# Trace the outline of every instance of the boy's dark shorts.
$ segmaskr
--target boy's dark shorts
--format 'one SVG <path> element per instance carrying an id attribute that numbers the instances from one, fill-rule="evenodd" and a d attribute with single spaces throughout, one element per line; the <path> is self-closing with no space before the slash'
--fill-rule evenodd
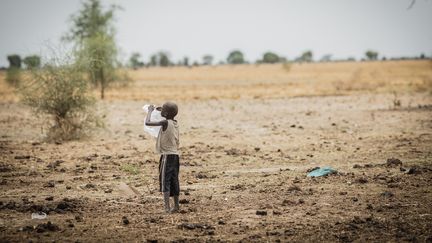
<path id="1" fill-rule="evenodd" d="M 170 154 L 166 155 L 162 154 L 160 158 L 159 169 L 159 174 L 160 192 L 170 192 L 170 196 L 179 196 L 180 191 L 179 180 L 178 175 L 179 177 L 179 156 L 175 154 Z"/>

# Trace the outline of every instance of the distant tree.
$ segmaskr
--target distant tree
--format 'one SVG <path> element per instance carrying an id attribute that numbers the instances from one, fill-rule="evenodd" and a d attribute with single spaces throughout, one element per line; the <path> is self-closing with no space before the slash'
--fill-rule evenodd
<path id="1" fill-rule="evenodd" d="M 150 66 L 158 66 L 158 56 L 155 54 L 151 56 L 150 59 Z"/>
<path id="2" fill-rule="evenodd" d="M 159 62 L 160 66 L 165 67 L 169 66 L 171 62 L 170 61 L 168 56 L 169 55 L 163 52 L 160 52 L 159 55 Z"/>
<path id="3" fill-rule="evenodd" d="M 203 58 L 203 64 L 206 65 L 212 65 L 213 61 L 213 59 L 214 59 L 212 55 L 204 55 Z"/>
<path id="4" fill-rule="evenodd" d="M 332 55 L 330 54 L 325 54 L 327 55 L 323 55 L 320 60 L 322 62 L 330 62 L 332 58 Z"/>
<path id="5" fill-rule="evenodd" d="M 369 51 L 366 51 L 365 55 L 368 61 L 369 60 L 377 60 L 378 58 L 378 52 L 371 50 L 367 50 Z"/>
<path id="6" fill-rule="evenodd" d="M 162 51 L 152 55 L 150 58 L 150 65 L 153 66 L 157 66 L 166 67 L 172 64 L 172 63 L 169 58 L 169 54 L 166 52 L 164 52 Z"/>
<path id="7" fill-rule="evenodd" d="M 12 54 L 14 55 L 8 55 L 7 58 L 9 62 L 9 68 L 21 68 L 21 65 L 22 61 L 20 56 L 16 54 Z"/>
<path id="8" fill-rule="evenodd" d="M 280 62 L 280 57 L 276 54 L 272 52 L 267 52 L 263 55 L 262 62 L 263 63 L 276 63 Z"/>
<path id="9" fill-rule="evenodd" d="M 111 6 L 108 10 L 104 11 L 99 0 L 86 0 L 77 14 L 71 16 L 72 25 L 69 33 L 63 38 L 66 40 L 75 44 L 76 54 L 78 62 L 85 63 L 87 68 L 88 76 L 95 86 L 101 87 L 101 97 L 103 100 L 105 90 L 113 81 L 120 81 L 115 69 L 120 65 L 117 59 L 117 46 L 115 40 L 114 15 L 117 6 Z"/>
<path id="10" fill-rule="evenodd" d="M 23 63 L 26 65 L 27 69 L 39 68 L 41 64 L 41 61 L 40 56 L 36 55 L 32 55 L 24 58 Z"/>
<path id="11" fill-rule="evenodd" d="M 183 65 L 185 66 L 189 66 L 189 58 L 188 57 L 184 57 L 183 60 Z"/>
<path id="12" fill-rule="evenodd" d="M 425 59 L 426 57 L 424 53 L 423 52 L 420 56 L 420 59 Z"/>
<path id="13" fill-rule="evenodd" d="M 242 52 L 238 50 L 235 50 L 231 52 L 227 58 L 227 63 L 230 64 L 241 64 L 245 63 L 244 57 Z"/>
<path id="14" fill-rule="evenodd" d="M 141 59 L 141 55 L 139 53 L 135 52 L 133 53 L 132 53 L 130 58 L 129 59 L 129 63 L 130 67 L 133 67 L 131 68 L 136 69 L 144 66 L 144 63 L 139 59 Z"/>
<path id="15" fill-rule="evenodd" d="M 312 51 L 306 51 L 296 60 L 299 60 L 301 62 L 312 62 L 313 60 L 313 55 Z"/>

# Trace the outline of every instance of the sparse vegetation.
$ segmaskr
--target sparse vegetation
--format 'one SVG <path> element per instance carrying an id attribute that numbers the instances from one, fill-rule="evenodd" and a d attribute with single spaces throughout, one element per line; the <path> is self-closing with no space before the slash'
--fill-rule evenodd
<path id="1" fill-rule="evenodd" d="M 88 93 L 88 82 L 85 80 L 82 68 L 76 65 L 65 65 L 54 63 L 42 68 L 31 72 L 31 80 L 21 86 L 20 92 L 23 103 L 33 108 L 36 115 L 48 115 L 47 124 L 48 128 L 47 139 L 51 141 L 78 139 L 90 135 L 94 128 L 104 125 L 94 110 L 95 99 Z"/>
<path id="2" fill-rule="evenodd" d="M 121 167 L 122 170 L 132 175 L 136 175 L 139 174 L 139 169 L 136 165 L 130 164 L 123 164 Z"/>
<path id="3" fill-rule="evenodd" d="M 11 67 L 7 69 L 6 74 L 6 82 L 10 85 L 16 87 L 20 84 L 22 78 L 21 69 L 16 67 Z"/>

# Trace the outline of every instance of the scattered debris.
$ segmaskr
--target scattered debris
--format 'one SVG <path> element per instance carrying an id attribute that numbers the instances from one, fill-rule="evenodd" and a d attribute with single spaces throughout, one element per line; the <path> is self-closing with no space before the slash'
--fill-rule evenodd
<path id="1" fill-rule="evenodd" d="M 43 212 L 35 212 L 37 213 L 32 213 L 31 215 L 31 219 L 43 219 L 47 218 L 47 214 Z"/>
<path id="2" fill-rule="evenodd" d="M 327 166 L 325 167 L 316 169 L 312 171 L 307 174 L 308 177 L 317 177 L 324 176 L 337 173 L 337 171 L 329 166 Z"/>
<path id="3" fill-rule="evenodd" d="M 214 229 L 214 227 L 210 225 L 206 224 L 198 223 L 183 223 L 179 225 L 178 224 L 178 228 L 183 229 L 193 230 L 194 229 L 202 229 L 206 230 L 210 229 Z"/>

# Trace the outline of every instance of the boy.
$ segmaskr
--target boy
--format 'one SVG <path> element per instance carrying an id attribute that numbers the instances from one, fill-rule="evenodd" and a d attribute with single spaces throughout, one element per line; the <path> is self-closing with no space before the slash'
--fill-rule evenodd
<path id="1" fill-rule="evenodd" d="M 160 190 L 163 194 L 165 207 L 165 211 L 168 213 L 179 212 L 179 195 L 180 189 L 178 176 L 179 174 L 179 155 L 178 151 L 179 141 L 179 130 L 177 122 L 174 118 L 178 112 L 178 108 L 176 104 L 172 102 L 166 102 L 162 107 L 161 114 L 166 120 L 155 122 L 150 121 L 151 114 L 155 108 L 152 104 L 149 106 L 145 124 L 148 126 L 162 126 L 157 137 L 156 146 L 156 151 L 161 154 L 159 166 L 159 174 Z M 174 197 L 174 207 L 171 211 L 169 200 L 169 196 Z"/>

